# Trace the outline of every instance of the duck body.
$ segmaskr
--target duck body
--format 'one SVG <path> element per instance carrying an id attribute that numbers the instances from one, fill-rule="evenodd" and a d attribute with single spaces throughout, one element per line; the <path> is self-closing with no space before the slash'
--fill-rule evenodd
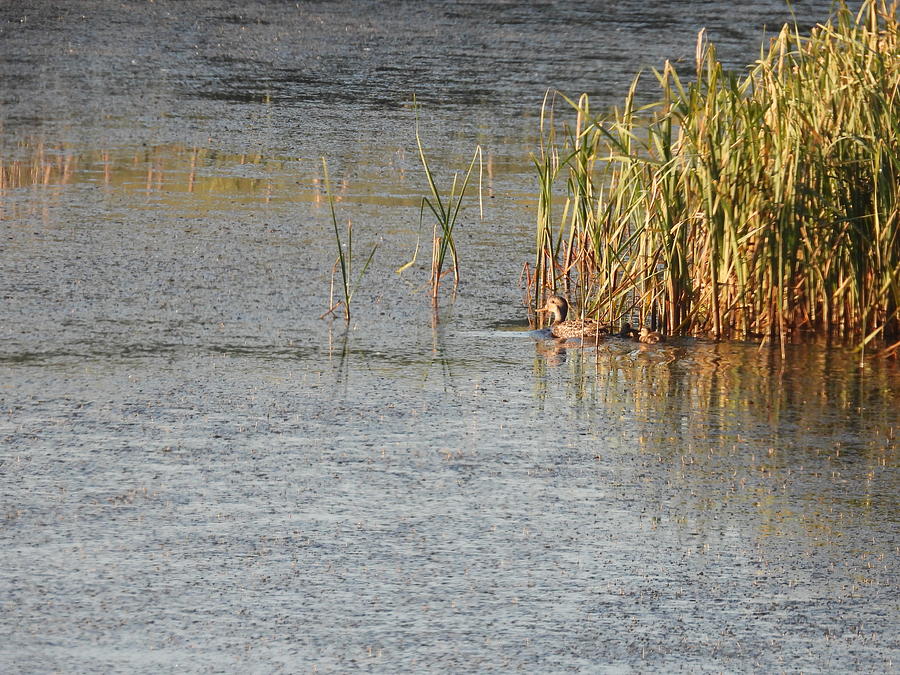
<path id="1" fill-rule="evenodd" d="M 655 344 L 664 341 L 664 336 L 660 333 L 656 331 L 651 331 L 646 327 L 642 327 L 638 336 L 638 340 L 642 343 L 649 344 Z"/>
<path id="2" fill-rule="evenodd" d="M 551 317 L 550 334 L 556 338 L 584 338 L 604 336 L 609 333 L 609 329 L 598 321 L 594 319 L 578 319 L 566 320 L 568 312 L 568 302 L 564 297 L 557 295 L 552 295 L 543 307 L 537 311 L 547 311 Z"/>
<path id="3" fill-rule="evenodd" d="M 605 336 L 608 334 L 608 329 L 597 321 L 592 319 L 586 319 L 582 320 L 568 320 L 553 324 L 550 327 L 551 334 L 557 338 L 579 338 Z"/>

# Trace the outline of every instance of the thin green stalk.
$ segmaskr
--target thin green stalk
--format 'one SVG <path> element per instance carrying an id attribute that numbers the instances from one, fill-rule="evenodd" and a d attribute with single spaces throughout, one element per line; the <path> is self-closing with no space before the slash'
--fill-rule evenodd
<path id="1" fill-rule="evenodd" d="M 352 264 L 353 260 L 352 249 L 352 223 L 348 219 L 346 241 L 347 251 L 345 252 L 338 225 L 326 159 L 323 156 L 322 160 L 325 185 L 338 252 L 338 258 L 340 265 L 342 285 L 345 320 L 349 323 L 351 316 L 350 310 L 353 293 L 367 270 L 373 258 L 378 244 L 374 245 L 366 260 L 360 273 L 354 282 L 352 275 Z M 336 305 L 330 308 L 326 314 L 336 309 Z"/>
<path id="2" fill-rule="evenodd" d="M 480 145 L 476 148 L 461 184 L 456 173 L 454 177 L 449 194 L 444 198 L 438 188 L 432 171 L 427 160 L 419 132 L 418 111 L 416 111 L 416 138 L 419 155 L 429 186 L 431 197 L 423 197 L 422 204 L 428 207 L 435 219 L 433 238 L 431 280 L 433 302 L 437 303 L 440 282 L 444 275 L 443 269 L 448 250 L 451 256 L 455 290 L 458 286 L 460 277 L 458 256 L 453 236 L 453 231 L 457 221 L 476 160 L 479 160 L 479 202 L 480 212 L 483 218 L 482 181 L 482 151 Z"/>

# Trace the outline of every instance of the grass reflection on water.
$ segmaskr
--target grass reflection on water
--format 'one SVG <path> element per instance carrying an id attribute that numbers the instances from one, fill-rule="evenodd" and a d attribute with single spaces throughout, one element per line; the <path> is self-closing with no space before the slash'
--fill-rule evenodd
<path id="1" fill-rule="evenodd" d="M 683 339 L 664 345 L 647 346 L 613 340 L 597 349 L 564 349 L 539 343 L 535 369 L 537 375 L 546 375 L 548 367 L 567 363 L 572 377 L 567 383 L 572 401 L 581 406 L 622 406 L 654 424 L 666 424 L 673 435 L 684 434 L 686 438 L 717 439 L 728 426 L 726 418 L 765 426 L 770 434 L 787 429 L 813 429 L 841 436 L 842 442 L 869 450 L 874 439 L 893 442 L 898 415 L 897 364 L 872 359 L 860 370 L 853 352 L 837 348 L 819 349 L 814 345 L 797 345 L 790 350 L 787 359 L 781 359 L 776 350 L 745 343 L 718 343 L 700 340 Z"/>
<path id="2" fill-rule="evenodd" d="M 890 555 L 890 542 L 872 542 L 868 547 L 850 532 L 864 523 L 878 526 L 898 519 L 897 479 L 898 374 L 896 364 L 877 359 L 858 369 L 853 353 L 839 348 L 819 349 L 804 345 L 790 347 L 786 361 L 773 349 L 760 349 L 754 345 L 687 340 L 651 347 L 612 340 L 598 349 L 561 349 L 555 345 L 539 344 L 534 368 L 535 404 L 543 415 L 560 393 L 576 419 L 603 418 L 589 434 L 598 461 L 617 468 L 632 454 L 643 457 L 643 481 L 660 483 L 671 519 L 708 532 L 741 522 L 761 540 L 774 537 L 795 547 L 840 545 L 851 558 Z"/>
<path id="3" fill-rule="evenodd" d="M 143 195 L 146 201 L 175 210 L 189 210 L 193 213 L 257 207 L 261 204 L 325 203 L 320 158 L 273 156 L 256 153 L 229 153 L 207 148 L 176 144 L 122 148 L 86 150 L 67 144 L 31 139 L 19 143 L 16 149 L 0 159 L 0 218 L 9 220 L 25 216 L 28 212 L 16 210 L 4 213 L 2 191 L 31 187 L 56 188 L 81 184 L 89 184 Z M 415 207 L 420 199 L 417 185 L 405 179 L 404 153 L 400 151 L 356 164 L 352 184 L 347 176 L 334 186 L 336 202 L 348 199 L 365 204 Z M 31 208 L 40 207 L 41 199 L 32 199 Z M 385 165 L 393 170 L 386 174 Z"/>

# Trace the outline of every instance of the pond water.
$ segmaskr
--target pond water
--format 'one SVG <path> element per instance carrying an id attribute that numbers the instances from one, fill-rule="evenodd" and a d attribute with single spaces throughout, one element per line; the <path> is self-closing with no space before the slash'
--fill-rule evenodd
<path id="1" fill-rule="evenodd" d="M 900 505 L 900 369 L 895 362 L 866 361 L 838 347 L 788 344 L 786 357 L 759 345 L 680 338 L 652 347 L 611 339 L 597 349 L 565 348 L 527 332 L 519 276 L 531 254 L 537 194 L 530 163 L 544 91 L 591 92 L 596 110 L 621 100 L 634 73 L 673 58 L 689 69 L 698 29 L 703 26 L 735 68 L 752 60 L 765 33 L 791 17 L 781 2 L 735 3 L 418 3 L 75 3 L 0 6 L 0 499 L 0 668 L 3 672 L 664 671 L 894 671 L 900 658 Z M 416 157 L 413 94 L 423 104 L 419 116 L 424 143 L 444 186 L 480 143 L 485 151 L 484 217 L 470 200 L 457 230 L 462 280 L 433 313 L 427 290 L 427 231 L 418 226 L 418 205 L 427 188 Z M 325 317 L 336 253 L 320 157 L 328 157 L 340 227 L 352 220 L 357 272 L 373 244 L 379 247 L 353 298 L 352 322 Z M 796 7 L 801 27 L 826 17 L 820 2 Z M 397 275 L 422 239 L 417 264 Z"/>

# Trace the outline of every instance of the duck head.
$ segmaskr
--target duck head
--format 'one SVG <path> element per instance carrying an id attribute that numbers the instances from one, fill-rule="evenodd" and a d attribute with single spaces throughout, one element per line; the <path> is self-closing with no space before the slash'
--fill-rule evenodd
<path id="1" fill-rule="evenodd" d="M 663 337 L 661 333 L 649 330 L 647 327 L 642 327 L 639 336 L 639 341 L 650 344 L 654 344 L 663 341 Z"/>
<path id="2" fill-rule="evenodd" d="M 539 312 L 549 312 L 551 319 L 551 325 L 565 321 L 568 311 L 568 302 L 563 296 L 557 295 L 552 295 L 547 300 L 545 306 L 536 310 Z"/>

